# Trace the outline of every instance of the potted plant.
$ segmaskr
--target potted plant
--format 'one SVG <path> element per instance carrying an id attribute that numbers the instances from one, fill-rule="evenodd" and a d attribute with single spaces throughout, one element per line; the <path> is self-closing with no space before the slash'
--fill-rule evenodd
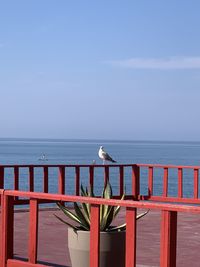
<path id="1" fill-rule="evenodd" d="M 116 206 L 100 205 L 100 267 L 108 267 L 112 266 L 119 267 L 125 267 L 125 247 L 126 223 L 116 226 L 111 225 L 114 219 L 117 215 L 120 209 L 120 206 Z M 72 220 L 78 224 L 75 226 L 59 217 L 55 215 L 59 220 L 69 226 L 68 231 L 68 245 L 72 266 L 73 267 L 89 267 L 90 236 L 90 208 L 91 204 L 85 203 L 81 203 L 79 206 L 75 201 L 74 205 L 74 209 L 75 213 L 72 212 L 62 204 L 58 203 L 57 204 L 60 210 L 68 217 Z M 102 198 L 108 199 L 112 199 L 112 189 L 109 181 L 104 188 L 102 194 Z M 81 196 L 94 197 L 93 189 L 89 189 L 84 190 L 83 186 L 81 184 Z M 139 219 L 146 215 L 148 211 L 144 212 L 144 213 L 137 215 L 137 219 Z M 125 194 L 124 193 L 121 199 L 124 199 Z"/>

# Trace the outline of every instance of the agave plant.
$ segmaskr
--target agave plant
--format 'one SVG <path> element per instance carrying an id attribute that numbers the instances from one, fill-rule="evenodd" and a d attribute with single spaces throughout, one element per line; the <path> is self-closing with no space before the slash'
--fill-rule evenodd
<path id="1" fill-rule="evenodd" d="M 74 209 L 75 213 L 72 212 L 62 204 L 58 203 L 57 204 L 59 208 L 65 215 L 78 224 L 78 226 L 75 226 L 71 224 L 54 214 L 60 221 L 73 228 L 75 230 L 73 231 L 81 230 L 90 231 L 90 222 L 91 224 L 90 216 L 90 212 L 91 204 L 87 203 L 81 203 L 79 206 L 75 201 L 74 204 Z M 116 206 L 100 205 L 100 231 L 105 231 L 109 232 L 114 231 L 122 231 L 126 229 L 126 223 L 123 224 L 118 226 L 111 226 L 111 224 L 117 215 L 120 210 L 120 206 Z M 107 199 L 111 199 L 112 197 L 112 190 L 111 186 L 109 182 L 108 181 L 102 193 L 102 198 Z M 81 184 L 81 196 L 90 197 L 95 197 L 92 189 L 91 187 L 88 191 L 87 186 L 85 190 Z M 137 215 L 136 219 L 140 219 L 148 213 L 148 211 L 144 212 L 144 213 Z M 126 195 L 124 193 L 121 199 L 122 201 Z"/>

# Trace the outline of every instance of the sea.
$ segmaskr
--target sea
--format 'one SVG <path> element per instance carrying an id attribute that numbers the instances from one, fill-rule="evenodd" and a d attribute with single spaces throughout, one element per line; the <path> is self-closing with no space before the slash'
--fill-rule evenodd
<path id="1" fill-rule="evenodd" d="M 94 164 L 102 164 L 102 162 L 98 157 L 98 151 L 100 146 L 104 146 L 105 150 L 120 164 L 132 164 L 139 163 L 173 165 L 200 166 L 200 142 L 191 142 L 153 141 L 134 141 L 112 140 L 84 140 L 62 139 L 34 139 L 0 138 L 0 165 L 12 165 L 31 164 L 35 165 L 40 164 Z M 193 193 L 193 170 L 184 170 L 183 177 L 184 184 L 183 187 L 184 197 L 190 197 Z M 159 169 L 154 171 L 154 195 L 162 195 L 163 170 Z M 177 192 L 177 170 L 173 169 L 169 171 L 169 196 L 176 196 Z M 68 170 L 66 176 L 66 193 L 73 194 L 75 186 L 74 181 L 74 175 L 73 170 Z M 57 190 L 57 169 L 52 169 L 49 173 L 49 192 L 55 193 Z M 97 195 L 101 192 L 103 185 L 103 175 L 102 170 L 95 171 L 95 188 Z M 23 168 L 20 172 L 20 177 L 19 181 L 21 190 L 28 190 L 28 170 Z M 8 168 L 5 173 L 5 188 L 9 189 L 13 189 L 13 169 Z M 141 172 L 141 185 L 140 190 L 142 194 L 147 193 L 147 180 L 148 174 L 147 169 L 143 168 Z M 35 191 L 42 192 L 42 169 L 38 168 L 35 173 Z M 113 170 L 110 174 L 110 179 L 113 186 L 114 193 L 116 193 L 119 187 L 118 170 Z M 125 171 L 125 187 L 126 193 L 130 193 L 131 177 L 130 171 Z M 81 183 L 86 187 L 88 183 L 88 170 L 83 170 L 81 174 Z"/>

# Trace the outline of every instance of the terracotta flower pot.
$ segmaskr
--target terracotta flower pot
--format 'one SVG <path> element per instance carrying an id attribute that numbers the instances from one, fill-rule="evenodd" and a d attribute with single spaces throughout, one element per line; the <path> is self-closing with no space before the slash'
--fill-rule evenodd
<path id="1" fill-rule="evenodd" d="M 120 232 L 100 232 L 100 267 L 109 267 L 113 266 L 118 267 L 125 267 L 125 237 L 126 231 Z M 79 231 L 78 230 L 76 234 L 72 228 L 68 228 L 68 244 L 72 267 L 89 267 L 89 262 L 90 240 L 90 231 Z"/>

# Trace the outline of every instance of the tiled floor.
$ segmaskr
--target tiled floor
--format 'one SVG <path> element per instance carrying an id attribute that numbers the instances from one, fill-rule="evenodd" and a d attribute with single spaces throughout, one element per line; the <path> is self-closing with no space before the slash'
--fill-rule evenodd
<path id="1" fill-rule="evenodd" d="M 54 210 L 48 210 L 44 211 L 40 211 L 39 218 L 39 240 L 38 259 L 41 263 L 57 267 L 71 266 L 67 244 L 67 226 L 63 224 L 55 218 L 54 213 L 61 215 L 60 211 Z M 137 228 L 137 267 L 155 267 L 159 266 L 160 248 L 160 212 L 156 211 L 151 211 L 145 217 L 138 221 Z M 200 267 L 200 255 L 199 251 L 200 243 L 200 215 L 181 213 L 178 216 L 178 236 L 177 259 L 177 267 L 187 267 L 191 265 L 194 267 Z M 16 258 L 27 258 L 28 248 L 28 234 L 29 212 L 15 212 L 15 231 L 14 252 Z M 118 223 L 124 222 L 124 211 L 122 210 L 118 217 L 117 222 Z"/>

